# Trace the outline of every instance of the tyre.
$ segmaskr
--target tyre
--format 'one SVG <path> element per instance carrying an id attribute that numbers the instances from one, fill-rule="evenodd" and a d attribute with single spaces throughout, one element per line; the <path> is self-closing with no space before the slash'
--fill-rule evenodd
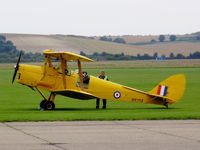
<path id="1" fill-rule="evenodd" d="M 44 108 L 44 105 L 47 100 L 42 100 L 40 103 L 40 108 Z"/>
<path id="2" fill-rule="evenodd" d="M 46 110 L 54 110 L 55 109 L 55 105 L 54 102 L 50 101 L 46 101 L 43 106 L 45 107 L 42 107 Z"/>

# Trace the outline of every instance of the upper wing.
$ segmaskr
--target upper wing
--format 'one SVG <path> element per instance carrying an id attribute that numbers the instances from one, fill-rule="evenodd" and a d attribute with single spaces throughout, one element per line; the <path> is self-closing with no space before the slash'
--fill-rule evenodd
<path id="1" fill-rule="evenodd" d="M 56 52 L 52 50 L 45 50 L 42 52 L 46 55 L 47 55 L 58 58 L 62 58 L 66 60 L 75 61 L 80 60 L 78 61 L 93 62 L 93 60 L 83 56 L 69 52 Z"/>

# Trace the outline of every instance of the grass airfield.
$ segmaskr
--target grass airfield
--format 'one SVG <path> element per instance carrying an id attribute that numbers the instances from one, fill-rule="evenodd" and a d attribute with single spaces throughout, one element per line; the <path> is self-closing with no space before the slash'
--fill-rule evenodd
<path id="1" fill-rule="evenodd" d="M 169 67 L 151 67 L 147 68 L 141 65 L 137 68 L 131 67 L 123 67 L 119 64 L 116 68 L 113 67 L 104 69 L 109 77 L 110 81 L 118 83 L 142 90 L 149 91 L 160 82 L 166 78 L 174 74 L 178 74 L 182 73 L 186 75 L 187 81 L 187 86 L 184 97 L 177 103 L 169 106 L 168 110 L 163 106 L 146 104 L 115 101 L 108 101 L 107 107 L 106 111 L 101 109 L 97 110 L 95 108 L 96 100 L 91 100 L 83 101 L 57 95 L 55 101 L 56 107 L 56 111 L 38 111 L 39 104 L 42 98 L 38 93 L 33 91 L 27 87 L 16 83 L 16 81 L 12 86 L 11 81 L 13 70 L 14 69 L 3 67 L 0 70 L 0 122 L 17 121 L 54 121 L 61 120 L 59 121 L 70 120 L 123 120 L 164 119 L 200 119 L 200 87 L 199 89 L 200 81 L 200 68 L 197 66 L 178 66 L 167 68 Z M 102 67 L 98 68 L 100 69 L 92 68 L 83 69 L 92 75 L 97 76 Z M 116 65 L 117 61 L 112 63 Z M 143 61 L 137 63 L 142 63 Z"/>

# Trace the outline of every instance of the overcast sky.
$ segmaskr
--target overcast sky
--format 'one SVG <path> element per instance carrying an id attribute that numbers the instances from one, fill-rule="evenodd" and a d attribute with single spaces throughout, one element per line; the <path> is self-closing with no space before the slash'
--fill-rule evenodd
<path id="1" fill-rule="evenodd" d="M 94 35 L 130 35 L 169 34 L 179 34 L 190 33 L 200 31 L 200 0 L 0 0 L 0 33 L 18 33 L 51 34 L 71 34 L 91 36 Z"/>

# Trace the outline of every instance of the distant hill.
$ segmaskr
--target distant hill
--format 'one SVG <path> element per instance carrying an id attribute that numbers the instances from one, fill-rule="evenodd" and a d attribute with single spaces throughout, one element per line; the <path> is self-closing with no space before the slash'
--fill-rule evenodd
<path id="1" fill-rule="evenodd" d="M 13 41 L 13 42 L 17 48 L 28 52 L 40 52 L 45 49 L 51 49 L 63 51 L 64 50 L 72 52 L 79 54 L 81 50 L 88 54 L 91 54 L 95 52 L 107 52 L 112 53 L 114 54 L 123 52 L 126 54 L 132 55 L 136 55 L 139 53 L 145 53 L 146 51 L 145 49 L 137 47 L 137 46 L 121 44 L 114 43 L 101 41 L 94 39 L 78 37 L 71 36 L 57 35 L 41 35 L 21 34 L 0 34 L 6 36 L 7 39 Z"/>
<path id="2" fill-rule="evenodd" d="M 146 45 L 138 45 L 124 44 L 120 44 L 112 42 L 107 42 L 98 40 L 98 37 L 89 37 L 69 35 L 45 35 L 23 34 L 8 34 L 2 33 L 0 35 L 4 35 L 7 39 L 12 41 L 17 48 L 17 49 L 26 51 L 27 52 L 41 52 L 45 49 L 51 49 L 63 51 L 68 51 L 80 54 L 80 50 L 87 54 L 91 54 L 95 52 L 106 52 L 114 54 L 118 54 L 124 52 L 122 53 L 135 56 L 138 54 L 142 54 L 146 53 L 152 56 L 156 51 L 160 55 L 164 55 L 168 56 L 172 51 L 174 54 L 181 53 L 185 55 L 188 55 L 197 51 L 200 51 L 200 42 L 189 42 L 185 41 L 179 42 L 171 42 L 161 43 Z M 159 36 L 138 36 L 126 35 L 124 36 L 118 36 L 125 39 L 127 43 L 147 42 L 153 39 L 157 39 Z M 116 36 L 110 36 L 113 38 L 118 37 Z M 184 35 L 178 35 L 181 37 Z"/>

